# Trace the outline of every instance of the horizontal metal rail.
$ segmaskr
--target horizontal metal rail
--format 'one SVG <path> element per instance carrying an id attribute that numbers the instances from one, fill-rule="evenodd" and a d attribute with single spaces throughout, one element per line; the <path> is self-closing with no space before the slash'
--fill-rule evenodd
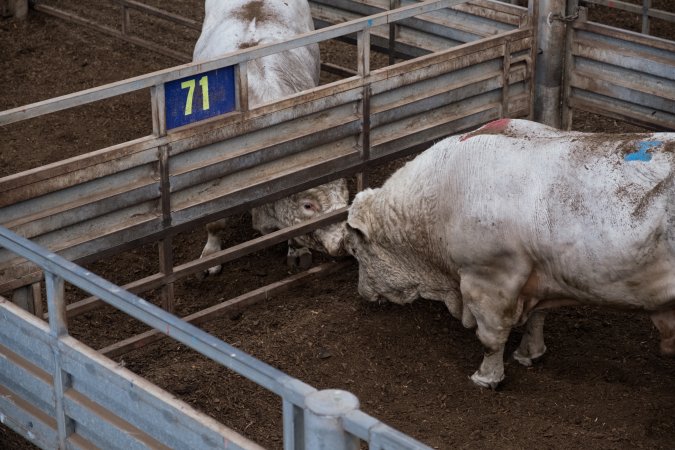
<path id="1" fill-rule="evenodd" d="M 181 25 L 198 31 L 201 30 L 201 23 L 197 21 L 175 14 L 163 10 L 134 0 L 113 0 L 118 4 L 126 8 L 132 9 Z"/>
<path id="2" fill-rule="evenodd" d="M 529 91 L 526 87 L 531 79 L 531 30 L 521 29 L 373 71 L 367 76 L 350 78 L 245 112 L 154 138 L 145 138 L 13 176 L 0 179 L 2 223 L 73 260 L 86 261 L 89 256 L 122 249 L 170 236 L 204 223 L 364 169 L 406 151 L 411 148 L 507 114 L 518 118 L 529 115 Z M 0 292 L 34 282 L 26 277 L 31 269 L 0 252 Z M 372 124 L 368 139 L 373 150 L 366 161 L 360 155 L 358 137 L 361 130 L 361 104 L 364 88 L 372 93 L 367 114 Z M 157 174 L 159 147 L 169 147 L 169 172 Z M 161 183 L 171 186 L 170 210 L 158 210 Z M 181 274 L 193 273 L 209 263 L 203 261 L 185 269 Z M 507 74 L 501 67 L 505 57 L 511 60 Z M 329 116 L 331 120 L 312 120 Z"/>
<path id="3" fill-rule="evenodd" d="M 308 409 L 308 399 L 318 390 L 258 360 L 179 318 L 0 226 L 0 245 L 38 264 L 47 275 L 50 326 L 0 298 L 0 318 L 4 317 L 5 325 L 0 334 L 11 332 L 2 342 L 9 346 L 17 341 L 16 337 L 32 334 L 54 349 L 55 363 L 47 351 L 40 361 L 36 354 L 23 347 L 28 354 L 18 357 L 12 349 L 0 347 L 0 362 L 13 360 L 13 364 L 0 365 L 0 379 L 17 370 L 41 387 L 45 401 L 40 412 L 21 396 L 9 406 L 0 401 L 0 411 L 5 411 L 17 429 L 24 431 L 16 421 L 39 419 L 37 429 L 46 424 L 40 442 L 54 444 L 55 436 L 50 402 L 55 397 L 59 441 L 68 442 L 76 448 L 88 448 L 88 442 L 102 439 L 114 448 L 126 448 L 138 446 L 156 447 L 170 444 L 177 431 L 187 439 L 192 431 L 179 429 L 185 422 L 176 415 L 188 413 L 189 408 L 173 400 L 166 404 L 160 390 L 101 356 L 67 335 L 63 287 L 66 282 L 94 295 L 111 305 L 205 356 L 284 398 L 284 431 L 308 438 L 320 432 L 311 428 L 305 419 L 305 433 L 297 429 L 299 423 L 288 418 L 295 408 Z M 347 432 L 370 443 L 373 448 L 428 449 L 425 445 L 385 425 L 368 415 L 356 410 L 344 417 L 343 424 Z M 258 448 L 255 444 L 237 436 L 206 417 L 193 412 L 189 417 L 228 434 L 227 439 L 221 441 L 210 439 L 207 446 L 197 445 L 201 448 Z M 151 419 L 156 414 L 170 422 L 175 430 L 168 430 Z M 128 415 L 115 416 L 106 411 L 108 406 L 118 414 L 129 408 Z M 136 427 L 141 427 L 151 434 L 144 438 Z M 59 389 L 59 380 L 64 377 L 70 380 Z M 77 428 L 66 424 L 74 420 L 82 425 Z M 160 437 L 163 441 L 154 441 L 151 435 Z M 53 382 L 56 388 L 53 392 L 48 385 Z M 54 370 L 53 378 L 46 370 Z M 285 442 L 292 443 L 292 439 L 285 437 Z M 40 392 L 32 388 L 33 396 Z M 34 362 L 23 361 L 25 356 Z M 19 338 L 19 350 L 23 340 Z"/>
<path id="4" fill-rule="evenodd" d="M 204 72 L 235 65 L 270 55 L 358 32 L 379 26 L 397 22 L 414 16 L 463 3 L 469 0 L 429 0 L 421 3 L 332 26 L 301 35 L 283 42 L 262 45 L 230 53 L 222 57 L 208 61 L 194 62 L 90 89 L 11 109 L 0 113 L 0 126 L 63 110 L 163 84 L 172 81 Z"/>

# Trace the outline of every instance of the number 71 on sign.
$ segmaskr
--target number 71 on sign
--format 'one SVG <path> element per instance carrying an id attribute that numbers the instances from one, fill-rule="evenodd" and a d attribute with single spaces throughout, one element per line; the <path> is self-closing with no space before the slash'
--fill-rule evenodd
<path id="1" fill-rule="evenodd" d="M 165 93 L 166 117 L 166 126 L 168 130 L 234 111 L 236 107 L 234 66 L 231 66 L 203 73 L 166 83 L 164 87 Z"/>

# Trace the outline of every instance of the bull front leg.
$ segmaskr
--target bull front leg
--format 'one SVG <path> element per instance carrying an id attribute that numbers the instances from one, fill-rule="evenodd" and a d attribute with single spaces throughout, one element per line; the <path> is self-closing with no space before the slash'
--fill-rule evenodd
<path id="1" fill-rule="evenodd" d="M 504 378 L 504 348 L 512 328 L 517 322 L 522 313 L 522 305 L 518 301 L 519 295 L 522 288 L 529 276 L 531 269 L 525 262 L 513 259 L 494 266 L 493 268 L 478 267 L 475 272 L 470 268 L 463 270 L 460 277 L 460 290 L 468 311 L 475 319 L 477 336 L 485 348 L 484 356 L 479 369 L 469 378 L 476 384 L 482 387 L 495 389 Z"/>
<path id="2" fill-rule="evenodd" d="M 222 230 L 226 228 L 227 223 L 227 219 L 220 219 L 220 220 L 206 224 L 207 234 L 207 241 L 200 257 L 203 258 L 219 251 L 222 249 L 222 242 L 219 233 Z M 208 275 L 218 275 L 223 267 L 220 265 L 216 265 L 201 273 L 199 278 L 203 278 Z"/>

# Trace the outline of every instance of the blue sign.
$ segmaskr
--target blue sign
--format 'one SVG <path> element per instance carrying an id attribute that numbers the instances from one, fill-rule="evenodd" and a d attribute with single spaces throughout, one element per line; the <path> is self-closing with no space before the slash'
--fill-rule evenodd
<path id="1" fill-rule="evenodd" d="M 235 85 L 234 66 L 229 66 L 182 79 L 176 80 L 165 84 L 166 126 L 167 130 L 182 126 L 233 111 L 236 107 L 235 96 Z"/>

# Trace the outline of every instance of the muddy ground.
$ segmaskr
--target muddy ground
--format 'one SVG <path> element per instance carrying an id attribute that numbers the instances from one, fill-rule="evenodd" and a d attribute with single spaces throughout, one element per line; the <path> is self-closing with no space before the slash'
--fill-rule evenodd
<path id="1" fill-rule="evenodd" d="M 467 379 L 481 361 L 482 350 L 473 332 L 465 329 L 439 303 L 419 301 L 407 306 L 368 304 L 358 296 L 356 265 L 341 273 L 205 324 L 202 328 L 266 362 L 318 388 L 342 388 L 358 395 L 364 411 L 436 448 L 675 448 L 675 361 L 658 355 L 658 335 L 646 315 L 589 308 L 563 309 L 550 313 L 546 326 L 548 354 L 530 369 L 509 361 L 506 367 L 507 378 L 498 391 L 479 389 Z M 4 18 L 0 23 L 0 111 L 6 109 L 176 65 L 177 61 L 35 12 L 26 23 Z M 129 368 L 234 429 L 270 448 L 281 448 L 280 400 L 252 383 L 167 339 L 117 359 Z M 149 93 L 139 93 L 0 129 L 0 177 L 148 134 L 151 130 Z M 227 265 L 221 275 L 201 280 L 190 278 L 176 285 L 177 315 L 185 315 L 288 276 L 284 246 L 278 246 Z M 144 330 L 144 326 L 107 307 L 71 320 L 70 332 L 94 348 L 100 348 Z M 158 270 L 156 248 L 148 246 L 88 267 L 114 282 L 124 283 Z M 204 241 L 205 231 L 197 229 L 176 238 L 174 251 L 178 264 L 198 257 Z M 579 113 L 573 127 L 578 130 L 612 132 L 637 131 L 641 129 L 601 117 Z M 197 36 L 196 32 L 180 32 L 168 24 L 150 32 L 187 53 Z M 255 237 L 248 214 L 234 217 L 224 238 L 228 246 Z M 590 17 L 638 30 L 637 16 L 594 7 Z M 199 1 L 155 1 L 149 3 L 199 19 L 202 13 Z M 322 47 L 323 59 L 349 66 L 354 64 L 348 50 L 334 43 Z M 6 429 L 0 427 L 0 449 L 17 449 L 33 447 Z M 655 22 L 654 33 L 675 40 L 674 25 Z M 513 332 L 506 351 L 513 352 L 520 336 L 519 329 Z M 97 13 L 101 19 L 119 17 L 101 6 Z M 53 3 L 78 9 L 84 3 L 65 0 Z M 675 10 L 668 0 L 653 6 Z M 374 182 L 380 183 L 386 174 L 379 173 Z M 147 293 L 148 298 L 156 301 L 157 293 Z M 69 290 L 72 300 L 80 294 Z"/>

